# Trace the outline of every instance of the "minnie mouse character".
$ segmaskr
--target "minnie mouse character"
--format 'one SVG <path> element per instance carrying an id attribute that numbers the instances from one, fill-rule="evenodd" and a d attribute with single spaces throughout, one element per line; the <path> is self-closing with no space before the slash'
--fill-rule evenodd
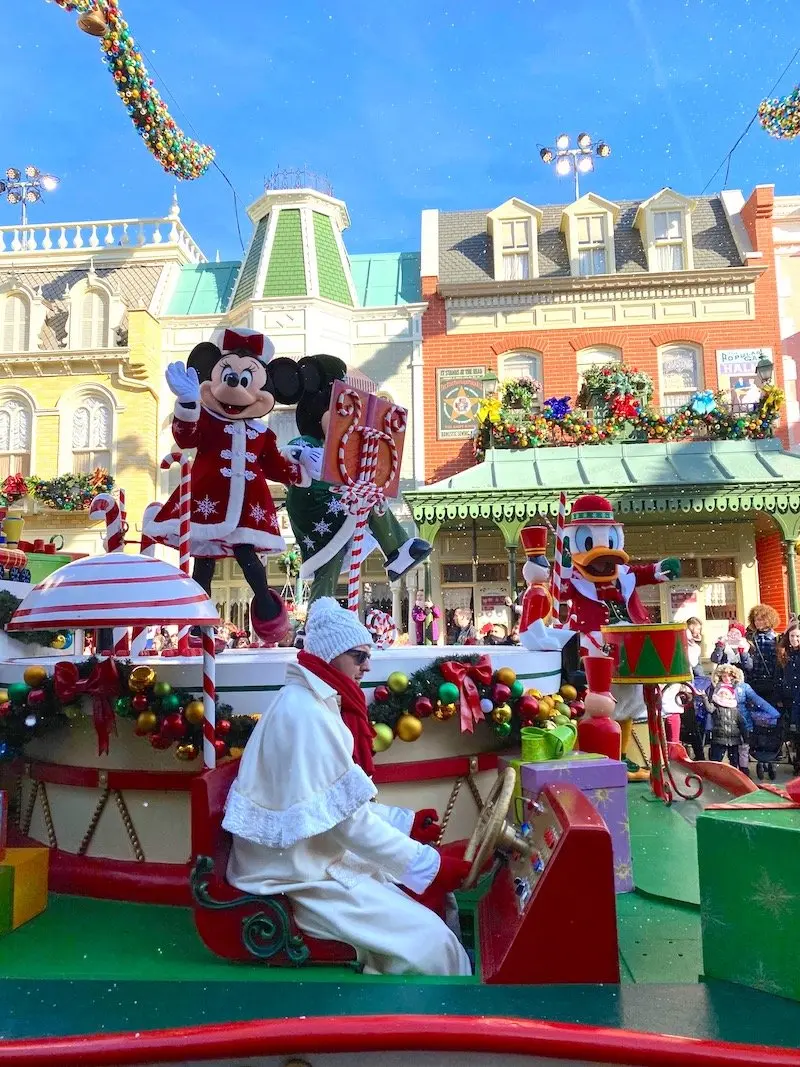
<path id="1" fill-rule="evenodd" d="M 271 412 L 276 403 L 291 405 L 319 390 L 323 377 L 314 357 L 301 359 L 274 358 L 274 347 L 262 333 L 249 330 L 221 329 L 191 351 L 187 367 L 178 362 L 168 365 L 165 380 L 176 399 L 172 427 L 173 436 L 180 449 L 197 449 L 191 469 L 191 553 L 194 558 L 193 578 L 210 594 L 217 558 L 235 557 L 253 593 L 251 622 L 260 640 L 274 645 L 288 633 L 289 623 L 285 604 L 268 585 L 265 570 L 257 554 L 283 552 L 285 548 L 267 478 L 285 485 L 307 485 L 310 479 L 301 464 L 281 454 L 274 433 L 260 420 Z M 146 526 L 146 533 L 159 543 L 179 547 L 179 488 Z"/>

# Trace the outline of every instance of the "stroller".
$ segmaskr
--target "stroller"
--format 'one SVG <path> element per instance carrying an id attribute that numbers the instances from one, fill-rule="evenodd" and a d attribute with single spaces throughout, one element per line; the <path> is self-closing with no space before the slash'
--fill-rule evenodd
<path id="1" fill-rule="evenodd" d="M 750 735 L 750 759 L 756 761 L 756 774 L 759 781 L 763 781 L 768 776 L 771 782 L 776 778 L 775 764 L 782 760 L 784 746 L 787 739 L 787 715 L 783 712 L 774 726 L 759 721 L 757 716 L 753 715 L 753 725 Z"/>

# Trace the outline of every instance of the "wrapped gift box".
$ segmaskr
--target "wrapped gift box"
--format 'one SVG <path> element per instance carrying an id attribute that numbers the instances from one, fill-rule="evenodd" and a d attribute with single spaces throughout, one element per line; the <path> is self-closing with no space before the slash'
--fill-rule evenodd
<path id="1" fill-rule="evenodd" d="M 516 761 L 523 799 L 534 799 L 547 784 L 569 782 L 581 790 L 604 819 L 612 838 L 615 873 L 615 885 L 617 893 L 630 892 L 634 889 L 627 804 L 627 772 L 623 762 L 594 754 L 573 753 L 559 760 L 523 763 Z M 516 767 L 514 760 L 504 760 L 505 765 Z"/>
<path id="2" fill-rule="evenodd" d="M 44 911 L 47 905 L 49 848 L 8 848 L 0 866 L 0 931 L 7 930 L 10 916 L 10 928 L 15 929 Z M 10 900 L 8 891 L 10 882 Z"/>
<path id="3" fill-rule="evenodd" d="M 800 811 L 770 792 L 760 791 L 733 799 L 724 810 L 707 810 L 697 818 L 697 834 L 704 970 L 705 977 L 722 979 L 800 1001 L 800 970 L 797 953 L 797 932 L 800 928 Z M 772 807 L 752 811 L 744 805 L 768 804 Z"/>
<path id="4" fill-rule="evenodd" d="M 6 791 L 0 789 L 0 861 L 2 861 L 6 851 L 8 827 L 8 796 Z"/>

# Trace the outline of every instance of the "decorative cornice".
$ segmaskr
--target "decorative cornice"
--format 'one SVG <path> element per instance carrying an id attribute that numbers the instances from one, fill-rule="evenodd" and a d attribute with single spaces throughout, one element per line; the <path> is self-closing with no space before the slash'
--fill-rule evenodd
<path id="1" fill-rule="evenodd" d="M 646 272 L 585 277 L 534 278 L 523 281 L 492 281 L 451 284 L 439 283 L 438 292 L 456 307 L 458 299 L 473 298 L 468 302 L 475 306 L 498 306 L 504 303 L 531 303 L 531 297 L 536 297 L 534 303 L 568 303 L 577 301 L 604 301 L 624 299 L 657 299 L 666 297 L 725 294 L 743 292 L 754 284 L 768 267 L 760 265 L 661 273 Z"/>
<path id="2" fill-rule="evenodd" d="M 89 352 L 71 352 L 67 350 L 56 352 L 37 351 L 24 353 L 0 354 L 0 372 L 8 378 L 19 377 L 21 367 L 31 368 L 34 374 L 41 377 L 56 374 L 72 375 L 78 373 L 84 373 L 87 366 L 93 369 L 96 373 L 108 372 L 109 366 L 118 368 L 121 373 L 128 369 L 135 377 L 147 377 L 142 364 L 132 364 L 129 349 L 108 349 Z"/>

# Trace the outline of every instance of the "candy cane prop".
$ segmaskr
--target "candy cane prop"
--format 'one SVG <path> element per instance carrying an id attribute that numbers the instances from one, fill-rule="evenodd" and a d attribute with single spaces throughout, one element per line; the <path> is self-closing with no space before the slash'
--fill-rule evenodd
<path id="1" fill-rule="evenodd" d="M 147 637 L 147 627 L 133 627 L 131 643 L 131 658 L 139 657 L 144 654 Z M 155 547 L 157 542 L 143 532 L 140 545 L 140 554 L 151 557 L 155 555 Z M 147 506 L 144 512 L 142 524 L 145 528 L 160 510 L 161 506 L 158 502 L 153 502 Z"/>
<path id="2" fill-rule="evenodd" d="M 120 487 L 118 492 L 119 500 L 120 517 L 123 535 L 124 536 L 128 531 L 125 490 Z"/>
<path id="3" fill-rule="evenodd" d="M 173 463 L 180 463 L 179 518 L 179 569 L 189 577 L 191 570 L 190 537 L 191 523 L 190 516 L 191 506 L 190 461 L 188 456 L 179 449 L 174 449 L 161 461 L 161 469 L 168 470 Z M 185 627 L 180 630 L 178 642 L 178 653 L 181 657 L 190 655 L 189 628 Z"/>
<path id="4" fill-rule="evenodd" d="M 341 417 L 352 418 L 339 443 L 337 458 L 339 473 L 344 487 L 341 493 L 342 502 L 357 519 L 351 545 L 348 585 L 348 609 L 354 612 L 358 611 L 361 561 L 365 531 L 371 510 L 375 509 L 381 514 L 386 508 L 385 488 L 392 482 L 399 466 L 399 456 L 393 434 L 405 430 L 407 415 L 401 407 L 393 406 L 386 412 L 381 429 L 361 425 L 362 405 L 361 396 L 354 390 L 348 389 L 339 394 L 336 411 Z M 359 471 L 354 481 L 346 466 L 346 447 L 351 436 L 357 432 L 361 434 L 361 447 L 359 457 Z M 375 483 L 380 444 L 387 445 L 391 459 L 389 474 L 382 486 Z"/>
<path id="5" fill-rule="evenodd" d="M 213 628 L 204 627 L 202 631 L 203 665 L 203 703 L 204 709 L 203 732 L 203 750 L 205 767 L 212 770 L 216 764 L 216 753 L 215 742 L 216 736 L 215 693 L 215 640 Z"/>
<path id="6" fill-rule="evenodd" d="M 551 592 L 552 598 L 552 627 L 557 628 L 562 628 L 560 617 L 562 587 L 562 575 L 564 548 L 564 532 L 567 500 L 566 493 L 561 491 L 559 501 L 559 508 L 555 534 L 555 554 L 553 567 Z"/>
<path id="7" fill-rule="evenodd" d="M 377 649 L 384 649 L 393 645 L 397 638 L 398 632 L 396 624 L 392 616 L 385 612 L 372 608 L 367 614 L 365 620 L 365 625 L 372 635 Z"/>
<path id="8" fill-rule="evenodd" d="M 124 551 L 124 537 L 121 510 L 116 500 L 109 494 L 99 494 L 93 498 L 89 511 L 89 520 L 97 520 L 104 514 L 106 525 L 105 551 L 109 553 Z M 113 655 L 117 658 L 127 657 L 130 653 L 129 635 L 128 628 L 113 628 Z"/>

